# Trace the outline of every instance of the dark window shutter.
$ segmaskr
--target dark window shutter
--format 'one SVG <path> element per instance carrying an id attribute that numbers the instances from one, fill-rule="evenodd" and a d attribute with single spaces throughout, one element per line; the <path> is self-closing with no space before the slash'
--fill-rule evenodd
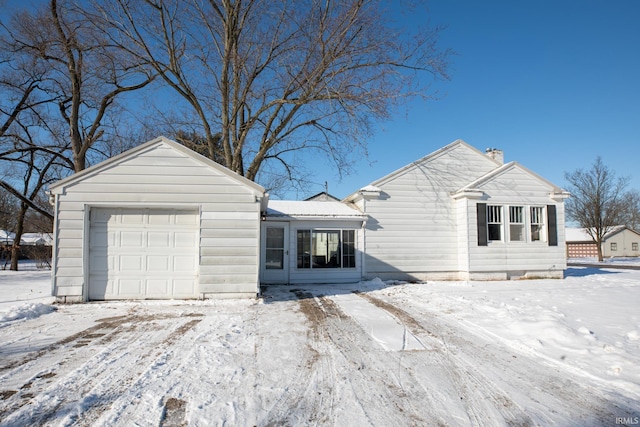
<path id="1" fill-rule="evenodd" d="M 548 246 L 558 246 L 557 227 L 556 205 L 547 205 L 547 212 L 548 234 Z"/>
<path id="2" fill-rule="evenodd" d="M 487 233 L 487 212 L 485 203 L 477 203 L 477 220 L 478 242 L 478 246 L 488 246 Z"/>

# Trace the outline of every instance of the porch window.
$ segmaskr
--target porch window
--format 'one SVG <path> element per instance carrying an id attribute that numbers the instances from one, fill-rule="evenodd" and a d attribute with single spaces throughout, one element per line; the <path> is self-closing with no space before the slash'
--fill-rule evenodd
<path id="1" fill-rule="evenodd" d="M 356 268 L 355 260 L 356 262 L 355 241 L 355 230 L 342 230 L 342 268 Z"/>
<path id="2" fill-rule="evenodd" d="M 302 269 L 331 268 L 355 268 L 356 259 L 355 242 L 355 230 L 297 230 L 297 268 Z"/>
<path id="3" fill-rule="evenodd" d="M 487 205 L 487 221 L 488 241 L 498 241 L 502 240 L 502 207 L 494 205 Z"/>
<path id="4" fill-rule="evenodd" d="M 524 206 L 509 206 L 509 237 L 510 241 L 525 241 L 525 235 L 524 228 L 525 230 L 524 215 Z"/>
<path id="5" fill-rule="evenodd" d="M 544 219 L 544 207 L 538 207 L 534 206 L 530 208 L 531 224 L 531 241 L 543 241 Z"/>

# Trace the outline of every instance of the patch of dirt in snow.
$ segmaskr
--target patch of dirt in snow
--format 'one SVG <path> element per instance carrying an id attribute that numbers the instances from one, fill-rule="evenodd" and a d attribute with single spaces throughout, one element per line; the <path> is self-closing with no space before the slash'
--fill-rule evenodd
<path id="1" fill-rule="evenodd" d="M 35 352 L 23 355 L 0 366 L 2 384 L 25 382 L 15 390 L 0 391 L 6 398 L 0 403 L 0 423 L 11 425 L 43 425 L 63 419 L 63 424 L 90 425 L 108 408 L 114 397 L 123 394 L 139 374 L 146 360 L 152 360 L 165 346 L 170 346 L 202 320 L 189 318 L 194 315 L 185 316 L 166 313 L 139 315 L 132 314 L 102 319 L 96 325 L 62 339 Z M 32 367 L 50 366 L 50 371 L 29 377 Z M 54 376 L 60 377 L 57 381 L 51 381 Z M 140 341 L 144 335 L 144 346 Z"/>

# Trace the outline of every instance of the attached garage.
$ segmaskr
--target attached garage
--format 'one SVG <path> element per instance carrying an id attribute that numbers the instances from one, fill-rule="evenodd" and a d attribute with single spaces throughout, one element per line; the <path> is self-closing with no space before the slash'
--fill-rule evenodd
<path id="1" fill-rule="evenodd" d="M 268 203 L 268 196 L 262 187 L 173 141 L 160 137 L 53 184 L 50 189 L 55 212 L 52 287 L 52 294 L 59 302 L 74 302 L 94 300 L 220 298 L 255 297 L 259 291 L 260 233 L 261 217 Z"/>
<path id="2" fill-rule="evenodd" d="M 197 211 L 168 209 L 130 209 L 96 208 L 90 211 L 89 257 L 89 300 L 131 299 L 159 299 L 194 298 L 198 297 L 197 279 L 198 275 L 198 254 L 199 215 Z"/>

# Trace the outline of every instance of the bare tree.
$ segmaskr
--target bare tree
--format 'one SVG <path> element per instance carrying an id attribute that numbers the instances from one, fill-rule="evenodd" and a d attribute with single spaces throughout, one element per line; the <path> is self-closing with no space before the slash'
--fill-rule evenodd
<path id="1" fill-rule="evenodd" d="M 568 183 L 567 190 L 571 193 L 571 197 L 565 204 L 567 217 L 575 221 L 586 230 L 596 244 L 599 262 L 603 260 L 602 247 L 605 236 L 613 230 L 617 225 L 628 225 L 633 213 L 630 201 L 634 197 L 632 193 L 625 191 L 629 181 L 628 177 L 619 177 L 603 163 L 601 157 L 597 157 L 590 169 L 585 171 L 581 169 L 565 174 L 565 178 Z"/>
<path id="2" fill-rule="evenodd" d="M 428 72 L 435 78 L 446 77 L 447 52 L 437 48 L 438 29 L 411 31 L 393 24 L 392 13 L 384 9 L 381 1 L 314 0 L 288 1 L 254 0 L 149 0 L 136 2 L 116 0 L 102 7 L 102 15 L 94 17 L 108 28 L 119 27 L 119 34 L 110 33 L 112 40 L 154 68 L 166 85 L 174 90 L 198 118 L 197 132 L 206 138 L 209 158 L 220 159 L 230 169 L 255 181 L 267 163 L 271 163 L 270 172 L 276 171 L 290 179 L 297 179 L 298 153 L 313 151 L 326 156 L 340 171 L 359 155 L 366 154 L 366 143 L 373 122 L 387 118 L 402 99 L 418 95 L 428 98 L 428 92 L 417 77 Z"/>
<path id="3" fill-rule="evenodd" d="M 74 172 L 86 168 L 88 152 L 100 141 L 107 143 L 105 136 L 105 124 L 111 120 L 110 115 L 119 114 L 117 100 L 125 94 L 144 88 L 153 80 L 154 75 L 142 67 L 127 52 L 112 44 L 85 14 L 86 2 L 70 0 L 50 0 L 47 6 L 31 11 L 22 11 L 13 16 L 9 25 L 4 26 L 6 34 L 3 48 L 21 64 L 33 64 L 46 71 L 46 75 L 38 85 L 38 89 L 47 95 L 56 105 L 49 110 L 47 121 L 51 138 L 65 139 L 70 149 Z M 53 124 L 55 112 L 62 125 Z M 24 73 L 28 72 L 23 65 L 20 71 Z"/>

